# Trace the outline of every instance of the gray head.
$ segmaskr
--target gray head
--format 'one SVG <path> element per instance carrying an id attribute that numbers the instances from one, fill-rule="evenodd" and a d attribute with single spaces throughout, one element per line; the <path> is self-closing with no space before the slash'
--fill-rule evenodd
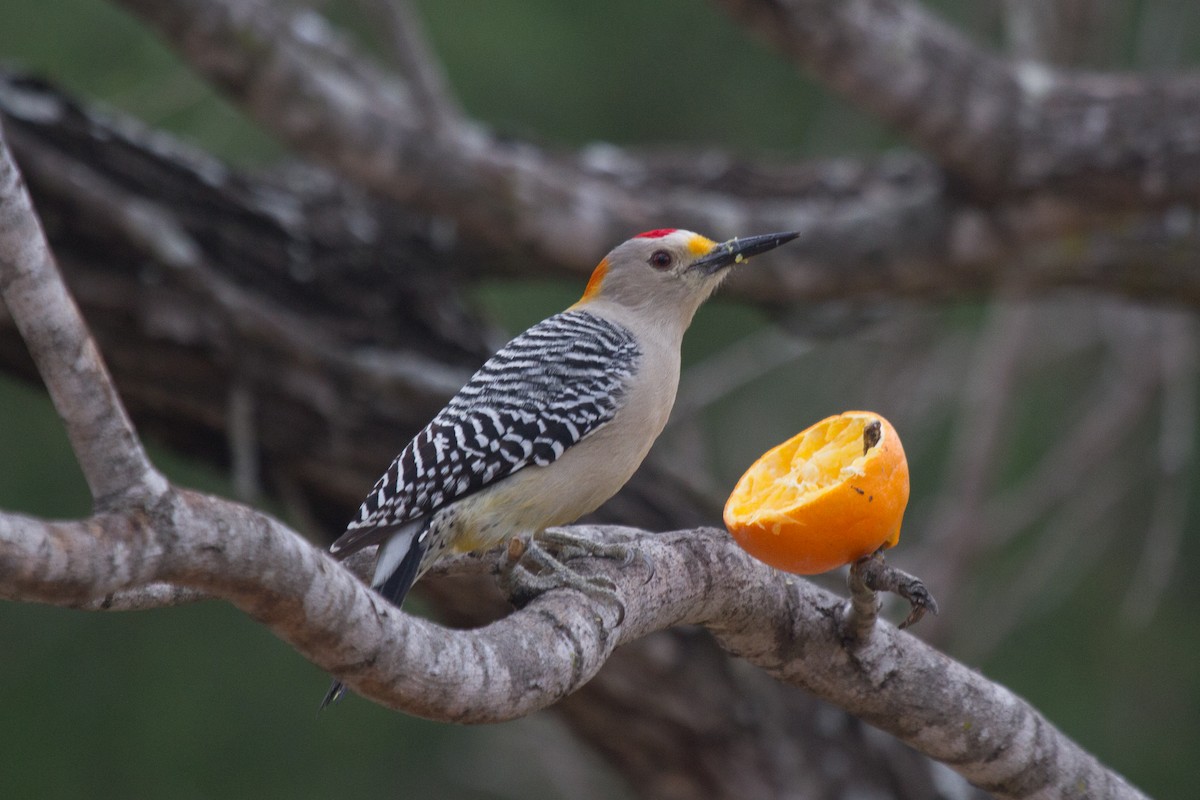
<path id="1" fill-rule="evenodd" d="M 609 302 L 635 309 L 652 309 L 654 317 L 675 317 L 686 327 L 696 310 L 730 272 L 732 267 L 755 255 L 775 248 L 797 237 L 798 233 L 781 233 L 732 239 L 721 244 L 690 231 L 679 229 L 657 229 L 640 234 L 615 247 L 595 268 L 582 298 L 574 307 L 583 308 L 594 302 Z"/>

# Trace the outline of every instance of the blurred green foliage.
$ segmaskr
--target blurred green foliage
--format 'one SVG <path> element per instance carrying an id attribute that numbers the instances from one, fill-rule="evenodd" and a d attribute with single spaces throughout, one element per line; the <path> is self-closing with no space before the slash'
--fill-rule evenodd
<path id="1" fill-rule="evenodd" d="M 380 797 L 411 794 L 449 799 L 531 795 L 498 782 L 493 766 L 514 725 L 466 730 L 409 719 L 353 698 L 318 718 L 326 677 L 250 620 L 220 603 L 134 614 L 99 615 L 6 603 L 0 610 L 0 797 Z M 813 85 L 701 0 L 567 4 L 551 0 L 423 0 L 417 4 L 457 94 L 469 113 L 502 131 L 565 147 L 598 140 L 627 144 L 715 145 L 745 153 L 803 156 L 868 153 L 895 142 L 879 124 Z M 1135 485 L 1120 508 L 1116 542 L 1081 574 L 1064 579 L 1061 603 L 1023 618 L 998 650 L 976 665 L 1035 704 L 1066 731 L 1157 798 L 1192 796 L 1191 761 L 1200 744 L 1200 675 L 1192 665 L 1200 646 L 1183 579 L 1174 581 L 1149 624 L 1135 630 L 1113 621 L 1139 551 L 1153 487 Z M 0 14 L 0 59 L 48 76 L 83 97 L 102 100 L 240 164 L 264 163 L 281 155 L 280 148 L 188 72 L 173 55 L 120 11 L 99 0 L 6 0 Z M 899 358 L 905 343 L 876 340 L 868 333 L 817 343 L 812 352 L 725 397 L 706 411 L 711 451 L 727 486 L 756 455 L 822 415 L 853 407 L 878 409 L 903 428 L 904 418 L 885 382 L 847 380 L 847 372 Z M 51 407 L 37 390 L 0 381 L 0 507 L 53 517 L 85 515 L 87 493 Z M 1044 443 L 1046 421 L 1061 419 L 1086 376 L 1057 373 L 1018 399 L 1002 479 L 1019 478 Z M 488 281 L 476 296 L 503 325 L 515 331 L 576 298 L 579 286 L 548 282 L 520 286 Z M 906 440 L 915 480 L 909 521 L 928 520 L 951 439 L 946 426 L 928 425 Z M 763 323 L 759 312 L 718 301 L 703 309 L 687 342 L 686 361 L 697 362 Z M 320 8 L 386 63 L 386 49 L 360 5 L 331 1 Z M 982 306 L 970 303 L 919 312 L 947 336 L 978 328 Z M 1015 540 L 1011 556 L 979 581 L 999 595 L 1039 542 L 1035 530 Z M 156 450 L 155 459 L 184 484 L 226 491 L 222 477 Z M 952 21 L 994 40 L 995 20 L 982 4 L 940 3 Z M 1197 562 L 1197 510 L 1194 502 L 1178 572 Z M 537 786 L 537 763 L 523 763 Z"/>

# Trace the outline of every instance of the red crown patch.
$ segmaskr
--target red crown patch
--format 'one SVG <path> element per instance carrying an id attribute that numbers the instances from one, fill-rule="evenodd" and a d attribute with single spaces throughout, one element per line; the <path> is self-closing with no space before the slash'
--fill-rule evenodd
<path id="1" fill-rule="evenodd" d="M 657 229 L 644 232 L 637 235 L 632 238 L 646 238 L 650 239 L 657 238 L 661 238 L 674 233 L 677 229 L 664 228 L 662 229 Z"/>

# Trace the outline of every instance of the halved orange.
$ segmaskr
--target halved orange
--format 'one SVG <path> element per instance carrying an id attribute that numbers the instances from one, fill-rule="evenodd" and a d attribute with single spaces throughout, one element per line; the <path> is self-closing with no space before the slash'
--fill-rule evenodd
<path id="1" fill-rule="evenodd" d="M 902 519 L 909 495 L 909 470 L 901 442 L 892 425 L 880 415 L 862 411 L 849 411 L 822 420 L 761 456 L 738 481 L 723 510 L 726 527 L 740 546 L 759 560 L 784 571 L 806 575 L 826 572 L 898 542 Z"/>

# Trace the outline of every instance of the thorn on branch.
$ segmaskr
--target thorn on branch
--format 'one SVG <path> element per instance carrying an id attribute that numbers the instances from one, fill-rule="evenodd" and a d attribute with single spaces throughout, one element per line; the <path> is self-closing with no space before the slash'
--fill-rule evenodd
<path id="1" fill-rule="evenodd" d="M 886 564 L 883 554 L 880 550 L 851 564 L 847 583 L 851 594 L 842 619 L 843 639 L 848 643 L 860 643 L 866 641 L 874 627 L 881 604 L 877 592 L 884 591 L 895 593 L 909 602 L 911 606 L 910 614 L 898 626 L 902 629 L 915 625 L 928 611 L 937 616 L 939 610 L 936 601 L 920 579 L 906 572 Z"/>

